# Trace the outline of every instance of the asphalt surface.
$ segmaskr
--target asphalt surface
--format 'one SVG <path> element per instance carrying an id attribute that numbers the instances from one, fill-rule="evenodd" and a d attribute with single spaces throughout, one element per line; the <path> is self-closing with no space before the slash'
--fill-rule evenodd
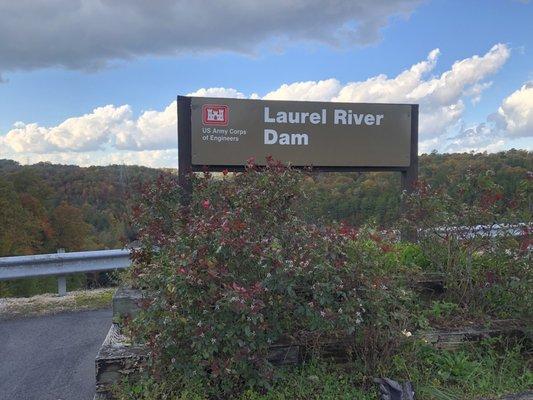
<path id="1" fill-rule="evenodd" d="M 95 392 L 94 383 L 95 370 L 94 361 L 98 351 L 111 325 L 111 310 L 97 310 L 0 321 L 0 400 L 92 400 Z"/>

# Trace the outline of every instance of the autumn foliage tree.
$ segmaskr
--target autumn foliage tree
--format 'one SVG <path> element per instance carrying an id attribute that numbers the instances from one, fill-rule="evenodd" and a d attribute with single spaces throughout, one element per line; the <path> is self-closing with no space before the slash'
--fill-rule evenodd
<path id="1" fill-rule="evenodd" d="M 63 203 L 54 209 L 51 218 L 51 226 L 54 233 L 53 236 L 55 244 L 57 248 L 63 248 L 68 251 L 74 251 L 85 250 L 85 245 L 88 235 L 91 231 L 91 226 L 84 221 L 84 217 L 80 209 L 66 203 Z"/>
<path id="2" fill-rule="evenodd" d="M 30 254 L 34 245 L 34 240 L 37 229 L 35 221 L 31 218 L 31 214 L 23 207 L 11 182 L 5 180 L 0 177 L 0 255 Z"/>

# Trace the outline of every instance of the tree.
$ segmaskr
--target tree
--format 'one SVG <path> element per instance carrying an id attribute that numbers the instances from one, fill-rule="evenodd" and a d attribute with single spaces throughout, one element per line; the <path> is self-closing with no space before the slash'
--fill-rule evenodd
<path id="1" fill-rule="evenodd" d="M 54 209 L 51 220 L 52 224 L 52 228 L 55 233 L 55 244 L 57 248 L 63 248 L 68 251 L 73 251 L 86 250 L 85 246 L 88 236 L 91 231 L 91 226 L 85 222 L 83 214 L 81 210 L 63 201 L 59 206 Z"/>
<path id="2" fill-rule="evenodd" d="M 34 240 L 37 227 L 30 215 L 22 206 L 19 198 L 12 184 L 4 179 L 0 178 L 0 256 L 7 256 L 25 254 L 31 254 L 35 244 Z"/>

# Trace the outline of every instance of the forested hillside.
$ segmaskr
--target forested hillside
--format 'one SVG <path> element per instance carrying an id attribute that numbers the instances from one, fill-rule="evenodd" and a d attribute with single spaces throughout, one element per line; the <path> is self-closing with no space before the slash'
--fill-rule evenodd
<path id="1" fill-rule="evenodd" d="M 135 233 L 130 224 L 130 210 L 142 185 L 154 181 L 162 171 L 138 166 L 80 167 L 42 163 L 24 166 L 9 160 L 0 160 L 0 256 L 55 252 L 59 247 L 71 251 L 110 248 L 117 248 L 135 239 Z M 400 185 L 399 174 L 385 173 L 339 174 L 319 174 L 308 180 L 309 197 L 300 200 L 310 219 L 324 217 L 341 220 L 357 225 L 368 222 L 383 226 L 391 225 L 398 218 Z M 429 154 L 420 157 L 420 178 L 435 187 L 443 187 L 453 194 L 459 190 L 457 183 L 469 173 L 488 173 L 501 188 L 505 197 L 511 199 L 518 191 L 531 190 L 533 152 L 511 150 L 495 154 Z"/>
<path id="2" fill-rule="evenodd" d="M 399 214 L 400 196 L 400 178 L 398 173 L 366 173 L 362 174 L 324 174 L 310 184 L 311 198 L 310 206 L 312 217 L 327 216 L 332 219 L 343 220 L 355 225 L 370 222 L 380 226 L 389 226 L 397 220 Z M 503 201 L 513 202 L 520 196 L 527 196 L 529 200 L 519 206 L 532 211 L 533 153 L 521 150 L 512 150 L 493 154 L 480 153 L 476 154 L 465 153 L 445 154 L 430 153 L 419 156 L 419 178 L 433 187 L 445 190 L 451 195 L 463 198 L 465 181 L 470 176 L 486 174 L 488 179 L 500 186 Z M 474 191 L 470 196 L 477 196 Z"/>
<path id="3" fill-rule="evenodd" d="M 55 165 L 45 163 L 23 166 L 11 160 L 0 160 L 0 256 L 55 252 L 59 247 L 69 251 L 113 248 L 117 248 L 133 239 L 134 234 L 130 226 L 128 217 L 135 195 L 143 184 L 154 180 L 161 171 L 137 166 L 115 166 L 82 168 L 77 166 Z"/>

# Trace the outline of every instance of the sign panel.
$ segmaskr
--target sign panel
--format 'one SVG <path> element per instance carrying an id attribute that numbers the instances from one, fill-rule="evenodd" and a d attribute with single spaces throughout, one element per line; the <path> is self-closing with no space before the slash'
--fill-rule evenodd
<path id="1" fill-rule="evenodd" d="M 411 163 L 412 114 L 414 105 L 398 104 L 336 103 L 229 99 L 219 98 L 191 97 L 191 165 L 202 166 L 243 166 L 250 157 L 254 157 L 257 165 L 264 165 L 266 157 L 270 155 L 275 159 L 296 166 L 335 167 L 409 167 Z"/>

